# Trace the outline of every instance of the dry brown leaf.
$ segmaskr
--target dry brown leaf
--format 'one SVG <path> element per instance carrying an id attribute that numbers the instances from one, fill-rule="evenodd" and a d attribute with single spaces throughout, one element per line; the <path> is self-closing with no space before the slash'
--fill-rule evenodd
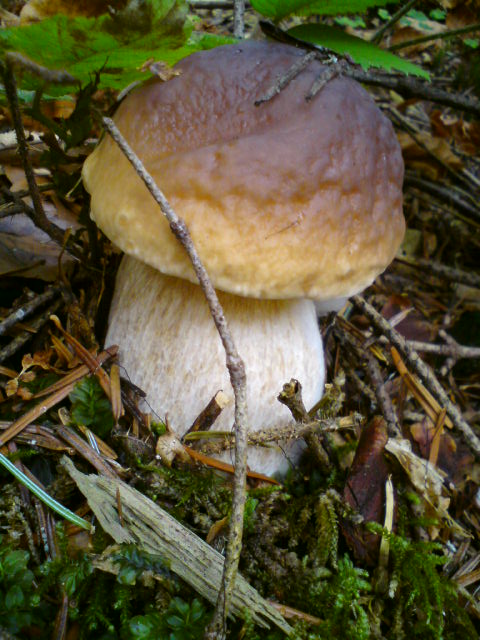
<path id="1" fill-rule="evenodd" d="M 394 364 L 408 389 L 419 403 L 432 422 L 436 423 L 443 408 L 438 403 L 428 390 L 424 386 L 417 377 L 410 373 L 404 363 L 395 347 L 391 347 L 391 353 Z M 449 416 L 445 416 L 445 425 L 450 429 L 454 428 Z"/>
<path id="2" fill-rule="evenodd" d="M 450 503 L 449 491 L 453 488 L 446 485 L 446 474 L 422 458 L 413 453 L 410 442 L 405 439 L 398 439 L 390 438 L 385 446 L 385 450 L 392 454 L 400 464 L 408 476 L 410 481 L 418 493 L 433 510 L 436 516 L 440 518 L 448 529 L 457 535 L 464 537 L 470 537 L 469 533 L 462 528 L 450 515 L 447 510 Z"/>
<path id="3" fill-rule="evenodd" d="M 385 420 L 380 417 L 375 417 L 362 431 L 355 455 L 344 490 L 344 501 L 361 514 L 365 522 L 375 521 L 382 524 L 384 519 L 385 483 L 391 471 L 389 463 L 385 457 L 384 450 L 388 438 Z M 349 545 L 357 558 L 370 564 L 374 564 L 377 560 L 380 538 L 374 534 L 348 522 L 342 522 L 342 531 Z"/>
<path id="4" fill-rule="evenodd" d="M 480 121 L 466 121 L 457 115 L 449 113 L 444 113 L 440 110 L 436 110 L 431 113 L 430 118 L 432 128 L 435 135 L 449 140 L 455 144 L 462 152 L 472 156 L 477 154 L 480 147 Z"/>
<path id="5" fill-rule="evenodd" d="M 407 132 L 399 132 L 398 137 L 405 160 L 411 165 L 423 167 L 425 172 L 429 173 L 434 172 L 437 180 L 440 175 L 441 168 L 435 165 L 427 151 L 421 148 Z M 414 135 L 433 155 L 454 170 L 458 170 L 462 168 L 463 164 L 459 158 L 453 153 L 449 144 L 444 138 L 434 137 L 426 132 L 419 132 Z"/>
<path id="6" fill-rule="evenodd" d="M 398 321 L 393 324 L 396 330 L 408 340 L 413 340 L 429 342 L 433 341 L 437 334 L 437 330 L 418 310 L 414 308 L 408 297 L 396 294 L 392 294 L 388 299 L 381 312 L 384 317 L 391 322 L 396 318 Z M 403 311 L 404 315 L 401 315 Z"/>
<path id="7" fill-rule="evenodd" d="M 30 0 L 22 9 L 20 15 L 20 19 L 22 23 L 36 22 L 57 14 L 63 14 L 71 17 L 78 16 L 94 17 L 108 12 L 109 6 L 116 9 L 124 7 L 125 2 L 116 0 L 77 0 L 73 2 L 70 0 Z"/>

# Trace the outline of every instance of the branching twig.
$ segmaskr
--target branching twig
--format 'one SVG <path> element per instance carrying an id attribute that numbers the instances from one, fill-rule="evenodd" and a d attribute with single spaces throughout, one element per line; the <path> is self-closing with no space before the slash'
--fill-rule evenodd
<path id="1" fill-rule="evenodd" d="M 285 74 L 281 75 L 271 87 L 267 91 L 264 95 L 255 101 L 255 106 L 259 106 L 261 104 L 270 100 L 284 89 L 302 70 L 306 68 L 311 61 L 316 58 L 316 52 L 308 52 L 303 56 L 286 71 Z"/>
<path id="2" fill-rule="evenodd" d="M 440 371 L 441 375 L 446 375 L 448 372 L 459 360 L 473 358 L 480 359 L 480 347 L 475 347 L 463 346 L 446 333 L 445 331 L 441 330 L 438 335 L 445 341 L 445 344 L 440 344 L 428 343 L 417 341 L 408 341 L 407 345 L 418 352 L 429 353 L 448 357 L 447 362 L 441 367 Z"/>
<path id="3" fill-rule="evenodd" d="M 223 575 L 223 587 L 219 593 L 213 619 L 209 629 L 209 638 L 220 638 L 225 636 L 225 624 L 238 565 L 241 548 L 246 481 L 247 422 L 246 377 L 244 365 L 236 349 L 221 306 L 214 288 L 206 271 L 202 264 L 185 223 L 174 211 L 167 200 L 145 168 L 140 160 L 129 146 L 114 123 L 110 118 L 103 118 L 104 126 L 142 179 L 169 222 L 171 230 L 187 252 L 209 306 L 211 314 L 226 353 L 226 362 L 235 398 L 235 431 L 236 437 L 234 487 L 229 537 Z"/>
<path id="4" fill-rule="evenodd" d="M 294 419 L 302 424 L 309 422 L 310 418 L 305 407 L 302 396 L 302 386 L 297 380 L 291 379 L 289 383 L 284 384 L 282 390 L 277 399 L 289 409 Z M 316 434 L 312 432 L 305 433 L 305 439 L 315 458 L 323 472 L 327 474 L 331 467 L 328 455 L 321 443 Z"/>
<path id="5" fill-rule="evenodd" d="M 394 347 L 395 346 L 439 403 L 444 407 L 455 426 L 462 434 L 465 440 L 477 457 L 480 457 L 480 440 L 465 420 L 456 405 L 452 403 L 431 369 L 422 361 L 417 352 L 410 347 L 407 342 L 391 325 L 387 320 L 360 296 L 356 295 L 351 298 L 355 305 L 365 314 L 379 332 L 386 336 Z"/>
<path id="6" fill-rule="evenodd" d="M 276 426 L 266 429 L 248 432 L 248 446 L 265 446 L 271 444 L 277 444 L 281 442 L 292 441 L 307 437 L 312 434 L 322 435 L 326 433 L 355 428 L 361 425 L 363 418 L 359 413 L 347 416 L 331 418 L 320 418 L 310 419 L 305 422 L 295 422 L 282 426 Z M 205 440 L 206 433 L 199 432 L 191 434 L 184 438 L 189 446 L 198 440 L 202 441 L 200 449 L 202 453 L 213 456 L 232 448 L 235 440 L 231 433 L 208 431 L 211 440 Z"/>
<path id="7" fill-rule="evenodd" d="M 366 71 L 355 65 L 347 66 L 342 73 L 362 83 L 383 87 L 394 90 L 406 98 L 418 98 L 438 103 L 480 116 L 480 101 L 468 96 L 461 96 L 433 87 L 431 83 L 407 76 L 390 74 L 370 70 Z M 325 48 L 299 39 L 283 31 L 277 27 L 265 21 L 260 21 L 260 26 L 267 35 L 273 38 L 307 50 L 316 51 L 320 61 L 324 63 L 325 53 Z"/>

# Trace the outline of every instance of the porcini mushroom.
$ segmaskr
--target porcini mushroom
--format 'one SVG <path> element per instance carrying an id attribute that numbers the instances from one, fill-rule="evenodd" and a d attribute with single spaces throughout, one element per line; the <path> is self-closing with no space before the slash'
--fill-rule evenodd
<path id="1" fill-rule="evenodd" d="M 304 98 L 324 67 L 315 60 L 269 102 L 254 104 L 303 53 L 283 44 L 249 41 L 194 54 L 175 65 L 180 74 L 164 84 L 153 79 L 128 95 L 115 113 L 115 123 L 156 181 L 179 216 L 187 222 L 194 244 L 217 290 L 238 350 L 246 364 L 250 429 L 257 430 L 287 423 L 290 413 L 276 398 L 284 383 L 293 377 L 301 381 L 307 409 L 320 399 L 324 383 L 323 350 L 313 301 L 339 299 L 364 289 L 389 265 L 403 237 L 402 193 L 403 163 L 392 125 L 361 86 L 347 78 L 334 78 L 309 102 Z M 106 342 L 119 344 L 122 363 L 132 380 L 146 391 L 150 405 L 161 417 L 166 415 L 178 435 L 183 435 L 217 390 L 231 391 L 223 350 L 189 260 L 139 177 L 110 138 L 105 137 L 84 164 L 83 180 L 92 197 L 91 215 L 107 236 L 126 253 L 118 271 Z M 289 456 L 277 449 L 251 448 L 247 459 L 251 468 L 265 474 L 286 471 Z M 225 408 L 214 428 L 232 429 L 233 409 Z"/>

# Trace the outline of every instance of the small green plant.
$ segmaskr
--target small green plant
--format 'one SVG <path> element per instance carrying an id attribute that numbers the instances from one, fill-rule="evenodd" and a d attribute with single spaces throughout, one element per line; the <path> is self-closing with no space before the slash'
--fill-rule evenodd
<path id="1" fill-rule="evenodd" d="M 204 631 L 210 617 L 201 602 L 195 598 L 190 604 L 176 597 L 171 600 L 168 610 L 163 614 L 155 612 L 142 616 L 137 616 L 130 621 L 129 628 L 129 639 L 134 640 L 156 640 L 160 638 L 171 640 L 201 640 L 204 635 Z"/>
<path id="2" fill-rule="evenodd" d="M 101 437 L 106 437 L 114 426 L 114 421 L 110 403 L 106 397 L 96 377 L 92 376 L 83 379 L 75 385 L 73 391 L 68 395 L 72 403 L 71 415 L 75 423 L 83 425 L 91 429 L 93 432 Z"/>
<path id="3" fill-rule="evenodd" d="M 14 634 L 18 633 L 25 627 L 30 625 L 40 612 L 40 598 L 34 586 L 34 575 L 27 567 L 30 555 L 27 551 L 12 548 L 8 546 L 0 546 L 0 627 Z"/>
<path id="4" fill-rule="evenodd" d="M 140 550 L 134 545 L 123 545 L 120 551 L 116 554 L 112 555 L 112 559 L 120 568 L 117 578 L 118 582 L 125 585 L 135 585 L 138 578 L 140 578 L 144 571 L 148 571 L 168 577 L 170 577 L 170 573 L 163 559 L 159 556 L 154 556 L 144 551 Z"/>
<path id="5" fill-rule="evenodd" d="M 367 595 L 371 588 L 368 578 L 368 572 L 355 566 L 347 555 L 338 560 L 338 570 L 327 580 L 319 579 L 312 587 L 311 600 L 317 601 L 316 611 L 323 618 L 322 623 L 318 626 L 319 636 L 312 635 L 311 638 L 348 638 L 352 640 L 368 640 L 371 632 L 367 609 L 369 599 Z"/>

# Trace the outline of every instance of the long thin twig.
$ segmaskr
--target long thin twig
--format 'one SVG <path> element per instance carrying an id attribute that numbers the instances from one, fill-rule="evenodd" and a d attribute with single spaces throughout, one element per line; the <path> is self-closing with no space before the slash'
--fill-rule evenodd
<path id="1" fill-rule="evenodd" d="M 466 197 L 459 194 L 459 190 L 452 185 L 444 186 L 416 176 L 409 172 L 405 174 L 404 186 L 414 187 L 420 189 L 457 209 L 466 215 L 472 218 L 476 221 L 480 221 L 480 208 L 467 201 Z"/>
<path id="2" fill-rule="evenodd" d="M 407 342 L 391 325 L 388 321 L 360 296 L 356 295 L 351 298 L 355 305 L 365 314 L 375 327 L 379 331 L 388 338 L 392 345 L 396 347 L 438 402 L 444 407 L 455 426 L 462 434 L 465 440 L 476 456 L 480 458 L 480 440 L 469 425 L 464 419 L 458 407 L 451 401 L 431 369 L 425 364 L 416 351 L 411 348 Z"/>
<path id="3" fill-rule="evenodd" d="M 470 271 L 466 271 L 445 265 L 431 260 L 420 258 L 409 259 L 403 258 L 396 258 L 397 261 L 410 267 L 429 272 L 433 275 L 444 279 L 451 282 L 458 282 L 473 287 L 480 288 L 480 274 Z"/>
<path id="4" fill-rule="evenodd" d="M 234 486 L 229 537 L 223 574 L 223 588 L 220 590 L 213 618 L 209 628 L 209 638 L 224 638 L 226 631 L 226 618 L 234 585 L 241 550 L 243 526 L 243 513 L 245 500 L 246 478 L 247 426 L 246 376 L 244 364 L 237 351 L 216 292 L 195 248 L 185 222 L 179 218 L 140 160 L 127 143 L 111 118 L 103 118 L 104 127 L 133 166 L 138 175 L 144 182 L 170 224 L 171 230 L 187 252 L 209 306 L 211 314 L 226 353 L 226 362 L 235 398 L 235 463 Z"/>
<path id="5" fill-rule="evenodd" d="M 234 0 L 234 36 L 238 38 L 244 38 L 244 20 L 245 4 L 245 0 Z"/>
<path id="6" fill-rule="evenodd" d="M 480 22 L 475 24 L 460 28 L 427 35 L 395 44 L 389 47 L 389 51 L 394 51 L 424 43 L 440 39 L 443 40 L 458 36 L 480 31 Z"/>
<path id="7" fill-rule="evenodd" d="M 3 78 L 5 91 L 15 130 L 19 153 L 27 182 L 31 199 L 33 205 L 33 209 L 21 200 L 14 196 L 14 201 L 17 205 L 23 203 L 24 209 L 36 226 L 46 233 L 62 247 L 65 243 L 65 231 L 49 220 L 46 214 L 41 200 L 40 193 L 29 157 L 27 144 L 18 100 L 16 80 L 10 64 L 7 59 L 3 65 L 0 64 L 0 74 Z M 79 258 L 79 253 L 69 246 L 68 251 Z"/>
<path id="8" fill-rule="evenodd" d="M 367 353 L 367 365 L 370 378 L 375 390 L 376 397 L 381 408 L 387 424 L 388 433 L 390 437 L 401 437 L 402 434 L 397 415 L 390 397 L 385 388 L 385 385 L 380 368 L 376 359 L 371 353 Z"/>

